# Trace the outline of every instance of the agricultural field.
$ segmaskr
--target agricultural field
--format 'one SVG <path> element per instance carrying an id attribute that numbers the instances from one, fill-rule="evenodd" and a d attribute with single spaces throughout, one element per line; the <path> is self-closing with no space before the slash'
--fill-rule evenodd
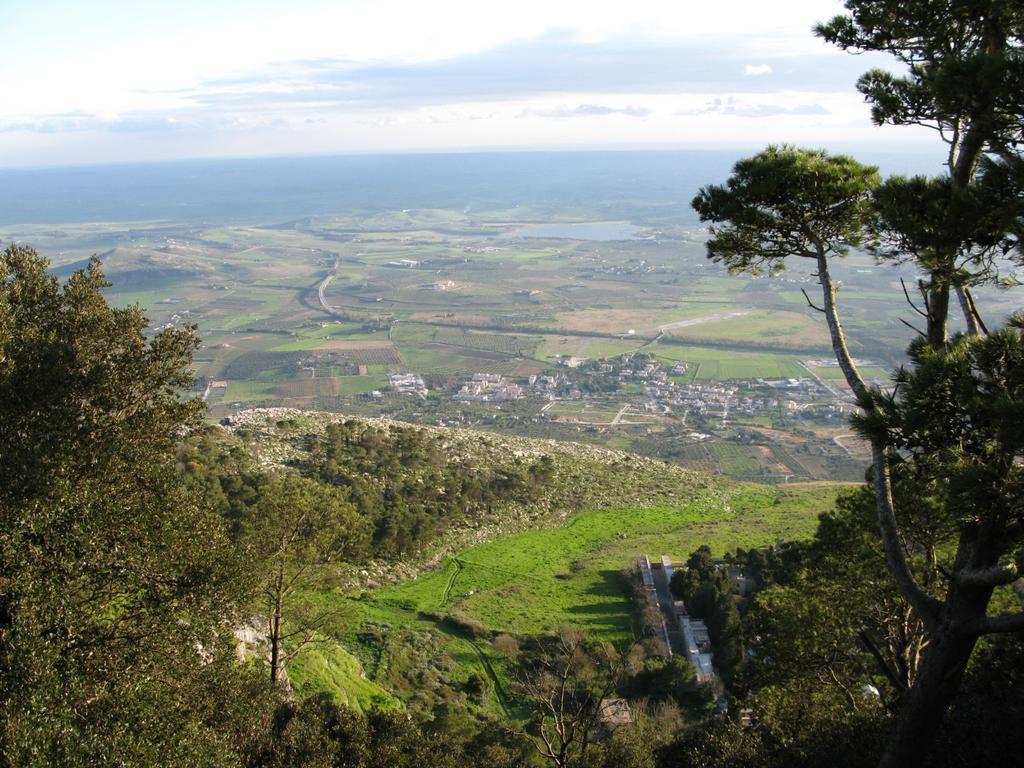
<path id="1" fill-rule="evenodd" d="M 615 404 L 582 402 L 570 402 L 554 403 L 546 412 L 551 418 L 562 419 L 587 423 L 611 423 L 620 412 L 621 406 Z"/>
<path id="2" fill-rule="evenodd" d="M 674 387 L 732 385 L 816 376 L 829 390 L 827 398 L 850 399 L 835 367 L 805 368 L 801 361 L 828 359 L 830 345 L 819 315 L 808 307 L 802 290 L 815 291 L 814 276 L 800 265 L 771 280 L 732 276 L 704 259 L 704 233 L 681 213 L 652 208 L 632 222 L 608 216 L 606 209 L 527 205 L 469 209 L 346 210 L 285 221 L 195 222 L 142 221 L 0 226 L 0 239 L 27 241 L 52 258 L 57 275 L 66 276 L 94 252 L 104 261 L 112 303 L 142 306 L 154 327 L 195 324 L 203 342 L 195 357 L 196 396 L 205 398 L 212 421 L 256 405 L 328 409 L 336 412 L 392 415 L 421 422 L 474 424 L 608 445 L 652 446 L 687 466 L 709 468 L 738 479 L 831 479 L 858 473 L 857 458 L 832 455 L 831 437 L 823 437 L 807 461 L 781 461 L 776 454 L 732 445 L 728 425 L 689 417 L 679 408 L 641 419 L 649 389 L 639 380 L 608 385 L 592 396 L 582 376 L 565 372 L 565 361 L 604 361 L 639 352 L 653 354 L 666 369 L 686 364 L 668 379 Z M 879 269 L 866 257 L 854 254 L 835 267 L 844 288 L 844 324 L 856 355 L 872 362 L 863 372 L 884 387 L 911 333 L 895 319 L 905 313 L 895 271 Z M 465 380 L 477 373 L 499 375 L 524 388 L 524 400 L 514 403 L 456 403 L 451 399 Z M 667 450 L 663 432 L 689 428 L 709 434 L 718 448 Z M 388 390 L 387 373 L 411 373 L 424 378 L 429 395 L 417 400 Z M 795 437 L 796 422 L 761 412 L 746 425 Z M 565 392 L 530 390 L 529 378 L 569 375 Z M 801 434 L 829 424 L 817 416 L 800 424 Z"/>
<path id="3" fill-rule="evenodd" d="M 727 351 L 718 348 L 706 347 L 685 344 L 661 342 L 649 349 L 660 359 L 670 364 L 675 362 L 684 361 L 690 364 L 692 381 L 726 381 L 736 379 L 767 378 L 785 378 L 806 376 L 807 372 L 795 356 L 771 352 Z"/>

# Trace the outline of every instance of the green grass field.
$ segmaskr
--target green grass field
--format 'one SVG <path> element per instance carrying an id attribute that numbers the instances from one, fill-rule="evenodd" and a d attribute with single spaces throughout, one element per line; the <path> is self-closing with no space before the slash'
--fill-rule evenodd
<path id="1" fill-rule="evenodd" d="M 546 413 L 551 417 L 564 417 L 585 422 L 606 423 L 611 422 L 620 411 L 621 406 L 615 404 L 578 402 L 556 402 Z"/>
<path id="2" fill-rule="evenodd" d="M 275 397 L 274 390 L 275 386 L 273 382 L 267 381 L 245 380 L 229 381 L 223 399 L 227 402 L 242 401 L 247 402 L 269 400 Z"/>
<path id="3" fill-rule="evenodd" d="M 369 602 L 380 609 L 394 604 L 430 612 L 455 610 L 476 619 L 495 630 L 525 635 L 553 629 L 563 623 L 577 624 L 608 640 L 624 640 L 631 636 L 632 615 L 620 579 L 621 570 L 632 565 L 639 553 L 668 554 L 681 560 L 699 545 L 707 542 L 718 555 L 739 546 L 773 543 L 777 538 L 802 539 L 813 533 L 817 514 L 829 508 L 836 495 L 835 487 L 813 487 L 794 489 L 747 486 L 718 503 L 703 499 L 680 507 L 632 508 L 582 512 L 561 528 L 530 530 L 462 551 L 439 570 L 402 585 L 374 592 Z"/>
<path id="4" fill-rule="evenodd" d="M 315 693 L 328 692 L 335 700 L 356 710 L 365 712 L 371 709 L 388 709 L 400 706 L 399 702 L 378 684 L 366 678 L 357 659 L 336 643 L 324 642 L 315 644 L 301 653 L 288 665 L 288 676 L 297 695 L 301 697 Z"/>
<path id="5" fill-rule="evenodd" d="M 891 379 L 892 371 L 880 367 L 870 366 L 864 366 L 859 369 L 863 377 L 868 380 L 877 378 L 883 382 L 889 382 Z M 816 375 L 822 379 L 830 381 L 837 380 L 835 381 L 844 380 L 844 375 L 839 367 L 816 367 L 811 369 Z"/>
<path id="6" fill-rule="evenodd" d="M 807 375 L 807 371 L 801 366 L 795 355 L 766 352 L 748 352 L 690 345 L 658 343 L 644 350 L 654 352 L 663 363 L 670 364 L 680 361 L 689 362 L 694 381 L 765 378 L 794 378 Z"/>
<path id="7" fill-rule="evenodd" d="M 422 654 L 438 662 L 450 679 L 463 680 L 473 672 L 491 677 L 500 688 L 507 672 L 505 660 L 493 651 L 487 639 L 467 637 L 440 619 L 451 614 L 477 622 L 489 630 L 523 636 L 551 631 L 564 624 L 577 625 L 596 637 L 621 644 L 631 642 L 638 630 L 623 575 L 641 553 L 683 559 L 701 544 L 709 544 L 717 556 L 738 546 L 765 546 L 779 539 L 796 540 L 812 535 L 818 514 L 832 507 L 840 486 L 811 484 L 783 487 L 740 485 L 706 493 L 678 506 L 636 507 L 582 511 L 560 526 L 527 530 L 464 549 L 445 559 L 442 566 L 415 579 L 346 599 L 356 618 L 344 641 L 348 651 L 336 652 L 329 644 L 303 653 L 290 671 L 303 694 L 321 690 L 361 707 L 380 699 L 382 689 L 399 692 L 403 697 L 416 695 L 409 678 L 418 674 L 409 655 Z M 496 694 L 486 706 L 497 712 L 505 706 Z M 361 676 L 350 652 L 361 661 L 366 677 Z M 377 633 L 379 640 L 367 641 L 367 634 Z"/>

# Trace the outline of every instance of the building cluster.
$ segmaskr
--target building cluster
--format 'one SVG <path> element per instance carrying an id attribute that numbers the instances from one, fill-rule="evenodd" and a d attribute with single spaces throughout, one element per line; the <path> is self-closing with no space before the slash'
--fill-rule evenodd
<path id="1" fill-rule="evenodd" d="M 583 393 L 578 384 L 569 380 L 565 375 L 560 374 L 531 375 L 527 380 L 531 393 L 552 400 L 577 400 L 583 398 Z"/>
<path id="2" fill-rule="evenodd" d="M 735 406 L 737 402 L 737 387 L 718 384 L 686 384 L 672 388 L 666 392 L 661 387 L 652 392 L 651 396 L 680 407 L 687 412 L 705 415 L 728 413 L 729 409 Z"/>
<path id="3" fill-rule="evenodd" d="M 644 356 L 643 358 L 631 357 L 618 371 L 617 377 L 620 382 L 642 381 L 645 386 L 670 385 L 668 374 L 660 363 L 653 359 Z M 603 366 L 608 364 L 604 362 Z"/>
<path id="4" fill-rule="evenodd" d="M 706 623 L 702 620 L 690 617 L 683 602 L 674 600 L 669 589 L 674 571 L 671 559 L 663 555 L 659 564 L 652 565 L 647 555 L 641 555 L 638 563 L 644 590 L 651 605 L 657 610 L 658 624 L 655 628 L 656 635 L 662 643 L 665 654 L 671 657 L 674 653 L 684 655 L 694 668 L 698 682 L 710 682 L 716 678 L 710 636 Z M 659 571 L 656 579 L 655 568 Z"/>
<path id="5" fill-rule="evenodd" d="M 574 369 L 579 368 L 588 362 L 589 358 L 584 357 L 555 355 L 557 365 Z"/>
<path id="6" fill-rule="evenodd" d="M 645 259 L 631 259 L 621 264 L 607 259 L 599 258 L 596 253 L 594 257 L 586 258 L 580 260 L 593 262 L 594 266 L 589 268 L 596 274 L 620 276 L 639 276 L 653 274 L 665 274 L 672 273 L 673 269 L 667 265 L 650 263 Z"/>
<path id="7" fill-rule="evenodd" d="M 180 312 L 176 312 L 170 315 L 168 322 L 156 327 L 157 332 L 158 331 L 169 329 L 179 326 L 185 320 L 194 320 L 194 315 L 190 310 L 185 309 Z"/>
<path id="8" fill-rule="evenodd" d="M 427 396 L 428 390 L 421 376 L 411 373 L 403 374 L 388 374 L 388 382 L 391 388 L 397 392 L 404 394 L 414 395 L 424 398 Z"/>
<path id="9" fill-rule="evenodd" d="M 453 397 L 453 400 L 499 402 L 520 399 L 524 394 L 523 386 L 507 380 L 502 376 L 497 374 L 475 373 L 471 379 L 465 382 Z"/>

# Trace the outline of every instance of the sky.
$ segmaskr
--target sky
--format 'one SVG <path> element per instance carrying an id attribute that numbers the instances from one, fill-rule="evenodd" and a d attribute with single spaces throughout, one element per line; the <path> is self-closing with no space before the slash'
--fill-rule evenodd
<path id="1" fill-rule="evenodd" d="M 0 26 L 5 32 L 0 68 L 0 167 L 297 154 L 551 148 L 750 147 L 779 142 L 835 147 L 909 148 L 923 139 L 914 129 L 874 127 L 854 82 L 869 67 L 892 65 L 881 56 L 845 54 L 811 35 L 811 26 L 842 11 L 841 3 L 828 0 L 401 0 L 87 0 L 0 0 Z"/>

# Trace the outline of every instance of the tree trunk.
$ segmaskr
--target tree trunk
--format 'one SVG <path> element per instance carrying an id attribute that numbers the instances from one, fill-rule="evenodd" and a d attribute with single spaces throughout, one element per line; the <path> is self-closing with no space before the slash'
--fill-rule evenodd
<path id="1" fill-rule="evenodd" d="M 867 388 L 852 359 L 839 316 L 835 301 L 837 289 L 831 277 L 827 255 L 822 245 L 817 244 L 817 255 L 816 259 L 819 279 L 822 289 L 824 306 L 823 311 L 829 329 L 833 351 L 846 380 L 854 394 L 859 399 L 867 392 Z"/>
<path id="2" fill-rule="evenodd" d="M 282 633 L 284 590 L 284 567 L 280 565 L 276 579 L 274 595 L 274 611 L 271 621 L 271 631 L 270 636 L 271 654 L 270 667 L 272 684 L 279 684 L 281 675 Z"/>
<path id="3" fill-rule="evenodd" d="M 914 685 L 903 697 L 900 710 L 879 764 L 879 768 L 912 768 L 926 764 L 931 745 L 948 708 L 959 688 L 963 673 L 976 641 L 975 635 L 960 638 L 945 636 L 934 636 L 924 654 L 918 677 Z"/>
<path id="4" fill-rule="evenodd" d="M 281 625 L 282 615 L 279 607 L 275 613 L 272 620 L 270 643 L 271 645 L 271 679 L 272 683 L 277 684 L 280 678 L 281 636 Z"/>
<path id="5" fill-rule="evenodd" d="M 957 295 L 967 330 L 968 335 L 972 336 L 976 336 L 980 335 L 980 328 L 969 296 L 965 287 L 957 287 Z"/>
<path id="6" fill-rule="evenodd" d="M 931 746 L 949 707 L 959 689 L 964 671 L 978 638 L 978 633 L 972 628 L 985 616 L 992 591 L 990 587 L 975 588 L 953 587 L 956 592 L 950 604 L 951 619 L 930 635 L 929 644 L 924 650 L 916 679 L 913 685 L 902 698 L 899 713 L 879 764 L 879 768 L 910 768 L 926 765 Z"/>
<path id="7" fill-rule="evenodd" d="M 934 286 L 928 290 L 928 313 L 927 334 L 929 346 L 937 350 L 945 349 L 948 338 L 948 321 L 950 298 L 950 289 L 949 284 L 945 282 Z"/>

